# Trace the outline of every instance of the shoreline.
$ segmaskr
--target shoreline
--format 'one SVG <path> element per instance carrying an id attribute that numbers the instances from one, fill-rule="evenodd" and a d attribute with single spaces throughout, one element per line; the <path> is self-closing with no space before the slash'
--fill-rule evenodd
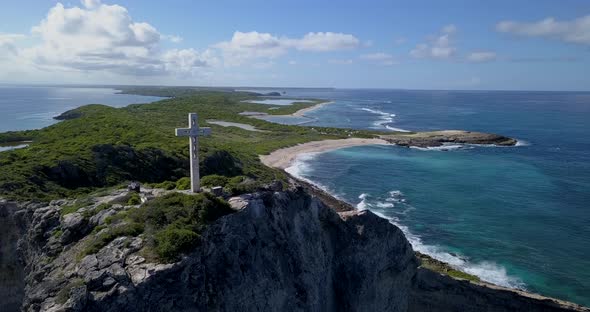
<path id="1" fill-rule="evenodd" d="M 316 110 L 327 105 L 332 104 L 335 102 L 333 101 L 328 101 L 326 102 L 321 102 L 312 106 L 305 108 L 299 110 L 291 114 L 287 115 L 276 115 L 279 116 L 283 116 L 302 117 L 308 117 L 304 114 L 315 110 Z"/>
<path id="2" fill-rule="evenodd" d="M 288 177 L 304 187 L 314 195 L 318 197 L 322 200 L 331 204 L 337 211 L 355 210 L 360 209 L 354 205 L 331 193 L 323 186 L 300 176 L 288 169 L 296 165 L 301 156 L 326 152 L 348 147 L 374 145 L 397 145 L 390 140 L 386 140 L 382 138 L 376 139 L 348 138 L 350 139 L 337 139 L 318 141 L 313 141 L 289 147 L 276 150 L 268 155 L 259 155 L 261 162 L 266 166 L 280 169 L 287 174 Z M 460 275 L 459 279 L 467 279 L 477 284 L 496 287 L 513 291 L 537 295 L 533 293 L 529 293 L 523 285 L 497 283 L 489 280 L 485 280 L 481 275 L 467 269 L 479 269 L 479 263 L 469 263 L 461 258 L 453 259 L 455 256 L 445 251 L 433 253 L 434 249 L 430 250 L 432 246 L 425 245 L 413 234 L 409 232 L 407 228 L 378 213 L 374 212 L 380 217 L 387 220 L 402 230 L 406 238 L 412 245 L 413 250 L 428 259 L 427 263 L 437 263 L 442 264 L 445 270 L 451 270 Z"/>
<path id="3" fill-rule="evenodd" d="M 372 139 L 350 138 L 348 139 L 338 139 L 317 141 L 313 141 L 289 147 L 276 150 L 267 155 L 261 155 L 259 156 L 262 163 L 267 166 L 273 168 L 278 168 L 284 170 L 292 165 L 301 154 L 320 153 L 349 147 L 371 145 L 393 145 L 382 139 Z"/>
<path id="4" fill-rule="evenodd" d="M 244 114 L 244 116 L 264 120 L 265 117 L 288 117 L 307 118 L 311 120 L 296 124 L 298 125 L 314 121 L 317 119 L 306 116 L 305 114 L 318 109 L 327 105 L 335 103 L 334 101 L 327 101 L 325 102 L 321 102 L 316 104 L 309 107 L 303 108 L 295 112 L 290 114 L 278 115 L 269 114 L 265 112 L 243 112 L 249 114 Z"/>

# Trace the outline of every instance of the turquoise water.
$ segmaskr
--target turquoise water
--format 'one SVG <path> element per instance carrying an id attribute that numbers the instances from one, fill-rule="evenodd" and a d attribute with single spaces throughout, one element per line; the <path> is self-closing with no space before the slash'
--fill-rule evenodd
<path id="1" fill-rule="evenodd" d="M 590 93 L 558 92 L 477 92 L 443 91 L 343 90 L 312 92 L 308 96 L 336 99 L 335 103 L 309 113 L 307 117 L 315 119 L 308 125 L 321 125 L 385 130 L 394 128 L 412 130 L 459 129 L 499 133 L 520 139 L 519 147 L 454 146 L 449 151 L 381 146 L 354 147 L 321 154 L 303 156 L 289 171 L 320 185 L 339 197 L 363 209 L 369 209 L 389 219 L 402 228 L 415 248 L 496 284 L 524 289 L 590 306 Z"/>
<path id="2" fill-rule="evenodd" d="M 126 94 L 117 94 L 117 90 L 108 88 L 55 87 L 41 87 L 0 85 L 0 132 L 15 130 L 22 130 L 42 128 L 58 122 L 52 118 L 66 111 L 87 104 L 102 104 L 117 107 L 121 107 L 136 103 L 148 103 L 162 99 L 161 97 L 145 96 Z"/>

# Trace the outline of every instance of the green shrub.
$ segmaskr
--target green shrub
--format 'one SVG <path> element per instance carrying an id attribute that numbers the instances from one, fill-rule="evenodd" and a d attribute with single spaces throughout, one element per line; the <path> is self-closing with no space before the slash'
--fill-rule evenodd
<path id="1" fill-rule="evenodd" d="M 190 178 L 186 177 L 183 177 L 176 182 L 176 189 L 181 190 L 186 190 L 190 189 L 191 185 L 191 183 Z"/>
<path id="2" fill-rule="evenodd" d="M 176 183 L 171 181 L 165 181 L 161 183 L 159 183 L 154 185 L 155 188 L 159 188 L 167 190 L 172 190 L 176 188 Z"/>
<path id="3" fill-rule="evenodd" d="M 224 186 L 228 183 L 229 179 L 227 177 L 218 175 L 209 175 L 202 178 L 201 179 L 201 184 L 204 186 L 210 187 L 219 186 Z"/>
<path id="4" fill-rule="evenodd" d="M 143 225 L 151 231 L 146 231 L 146 241 L 152 241 L 153 245 L 148 247 L 153 249 L 161 261 L 173 261 L 181 253 L 187 251 L 197 243 L 197 239 L 208 223 L 212 222 L 220 217 L 233 212 L 227 203 L 208 193 L 189 195 L 181 193 L 171 193 L 147 202 L 139 208 L 129 210 L 126 217 L 127 222 Z"/>
<path id="5" fill-rule="evenodd" d="M 141 204 L 141 199 L 138 193 L 133 192 L 127 202 L 127 205 L 137 205 Z"/>
<path id="6" fill-rule="evenodd" d="M 250 193 L 255 191 L 257 184 L 253 181 L 244 176 L 237 176 L 230 179 L 226 185 L 227 191 L 233 195 L 237 195 L 246 193 Z"/>
<path id="7" fill-rule="evenodd" d="M 198 244 L 199 240 L 199 235 L 193 231 L 185 229 L 181 229 L 170 227 L 168 227 L 156 233 L 155 237 L 156 245 L 156 253 L 163 261 L 172 261 L 177 259 L 178 255 L 189 250 Z"/>

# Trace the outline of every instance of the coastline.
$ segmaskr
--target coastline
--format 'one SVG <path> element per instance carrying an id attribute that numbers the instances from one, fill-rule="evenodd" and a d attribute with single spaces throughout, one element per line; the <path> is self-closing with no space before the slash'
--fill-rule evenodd
<path id="1" fill-rule="evenodd" d="M 252 118 L 260 119 L 265 120 L 264 117 L 270 117 L 268 116 L 277 117 L 292 117 L 305 118 L 309 118 L 310 120 L 303 123 L 312 122 L 316 119 L 306 116 L 305 114 L 318 109 L 327 105 L 335 103 L 332 101 L 327 101 L 325 102 L 321 102 L 316 104 L 309 107 L 303 108 L 295 112 L 290 114 L 278 115 L 269 114 L 265 112 L 244 112 L 248 114 L 241 113 L 245 116 Z"/>
<path id="2" fill-rule="evenodd" d="M 323 186 L 298 175 L 290 169 L 297 165 L 298 160 L 305 155 L 321 153 L 348 147 L 374 145 L 398 145 L 394 136 L 375 139 L 369 139 L 355 138 L 314 141 L 276 150 L 268 155 L 259 155 L 261 161 L 265 166 L 281 169 L 297 184 L 302 185 L 311 193 L 334 207 L 338 211 L 356 210 L 361 208 L 344 201 L 334 194 L 330 193 L 328 189 Z M 481 285 L 487 285 L 518 292 L 528 293 L 524 285 L 500 283 L 487 279 L 480 273 L 480 263 L 470 263 L 463 259 L 445 251 L 441 251 L 435 246 L 425 245 L 419 237 L 410 232 L 408 228 L 381 214 L 374 212 L 379 216 L 389 221 L 400 229 L 411 244 L 418 255 L 422 255 L 426 265 L 435 263 L 444 268 L 444 275 L 450 275 L 454 278 L 466 279 Z M 445 134 L 457 134 L 461 135 L 470 132 L 456 131 L 440 131 Z M 440 142 L 435 140 L 427 145 Z M 483 133 L 475 133 L 477 137 Z M 510 280 L 507 276 L 502 279 Z M 428 137 L 432 133 L 426 133 Z M 408 145 L 402 147 L 408 147 L 413 145 Z"/>
<path id="3" fill-rule="evenodd" d="M 297 159 L 297 157 L 303 154 L 314 153 L 320 153 L 349 147 L 369 145 L 392 145 L 385 140 L 379 139 L 348 138 L 350 139 L 340 139 L 316 141 L 309 142 L 290 147 L 279 149 L 274 151 L 268 155 L 261 155 L 259 156 L 262 163 L 269 167 L 282 169 L 284 170 L 292 165 Z"/>
<path id="4" fill-rule="evenodd" d="M 315 105 L 305 108 L 299 110 L 294 113 L 287 115 L 276 115 L 279 116 L 283 116 L 302 117 L 306 117 L 305 114 L 306 113 L 316 110 L 327 105 L 332 104 L 335 102 L 333 101 L 328 101 L 326 102 L 321 102 Z"/>

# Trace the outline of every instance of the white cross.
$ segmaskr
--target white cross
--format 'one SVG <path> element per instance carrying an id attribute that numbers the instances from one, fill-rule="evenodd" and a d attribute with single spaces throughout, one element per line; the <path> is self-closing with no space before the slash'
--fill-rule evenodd
<path id="1" fill-rule="evenodd" d="M 207 136 L 211 134 L 211 128 L 199 128 L 198 123 L 198 118 L 196 113 L 188 113 L 189 128 L 176 128 L 176 136 L 188 136 L 190 144 L 190 160 L 191 182 L 191 191 L 195 193 L 200 191 L 200 185 L 199 162 L 198 155 L 199 149 L 198 140 L 198 136 Z"/>

